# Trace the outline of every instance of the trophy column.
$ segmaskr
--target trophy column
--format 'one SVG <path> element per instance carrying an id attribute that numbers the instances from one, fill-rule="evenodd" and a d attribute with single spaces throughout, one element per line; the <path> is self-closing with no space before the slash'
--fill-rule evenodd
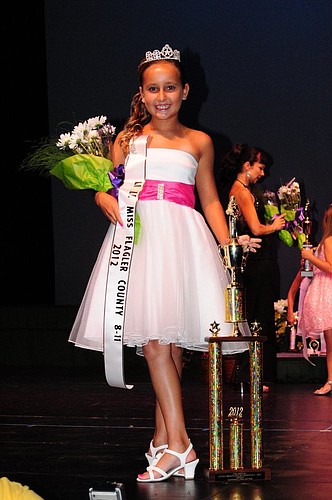
<path id="1" fill-rule="evenodd" d="M 209 342 L 209 415 L 210 425 L 209 429 L 210 453 L 210 461 L 209 470 L 204 474 L 210 482 L 218 482 L 222 483 L 248 481 L 258 481 L 271 479 L 271 470 L 263 465 L 263 436 L 262 413 L 262 342 L 267 339 L 258 335 L 258 331 L 254 331 L 252 336 L 233 337 L 218 337 L 219 325 L 214 322 L 211 327 L 212 336 L 205 339 Z M 244 408 L 240 406 L 231 406 L 227 414 L 230 420 L 229 435 L 229 467 L 225 467 L 224 426 L 222 362 L 222 342 L 239 342 L 249 341 L 250 377 L 250 464 L 246 466 L 243 448 L 245 440 L 242 423 Z"/>
<path id="2" fill-rule="evenodd" d="M 246 321 L 246 307 L 244 290 L 240 280 L 240 276 L 244 269 L 248 250 L 246 252 L 242 245 L 239 244 L 237 231 L 236 222 L 240 214 L 234 197 L 232 195 L 226 213 L 228 215 L 229 225 L 230 243 L 219 247 L 219 253 L 224 266 L 230 275 L 230 281 L 225 290 L 225 322 L 233 324 L 231 335 L 236 337 L 241 335 L 239 328 L 239 323 Z"/>
<path id="3" fill-rule="evenodd" d="M 216 470 L 223 469 L 223 399 L 222 366 L 222 342 L 209 342 L 209 399 L 210 403 L 209 408 L 210 436 L 210 445 L 209 449 L 210 453 L 210 470 Z M 212 338 L 216 338 L 219 331 L 219 325 L 215 321 L 211 326 L 210 332 L 212 333 Z"/>
<path id="4" fill-rule="evenodd" d="M 250 418 L 251 440 L 251 466 L 254 470 L 263 468 L 263 438 L 262 415 L 262 339 L 261 337 L 260 341 L 258 335 L 261 329 L 257 323 L 252 323 L 252 340 L 249 345 L 250 373 Z"/>
<path id="5" fill-rule="evenodd" d="M 310 203 L 308 199 L 307 200 L 304 211 L 304 219 L 302 223 L 303 230 L 305 235 L 305 243 L 303 244 L 303 248 L 312 248 L 312 244 L 310 242 L 310 238 L 312 226 L 312 222 L 309 216 L 309 211 Z M 309 260 L 305 259 L 302 265 L 301 272 L 301 277 L 307 277 L 311 278 L 313 276 L 313 272 L 312 265 Z"/>
<path id="6" fill-rule="evenodd" d="M 242 246 L 237 243 L 236 224 L 237 213 L 235 200 L 232 196 L 227 212 L 229 219 L 231 242 L 223 247 L 221 255 L 225 268 L 229 270 L 231 277 L 231 282 L 225 292 L 225 321 L 234 323 L 232 334 L 226 337 L 217 336 L 221 329 L 216 322 L 211 323 L 210 332 L 213 334 L 205 339 L 209 344 L 209 373 L 210 467 L 206 474 L 208 480 L 212 482 L 259 481 L 272 478 L 270 469 L 263 467 L 262 388 L 262 342 L 267 339 L 258 335 L 261 329 L 257 323 L 252 324 L 252 336 L 241 336 L 238 326 L 239 322 L 245 321 L 245 304 L 243 291 L 239 283 L 237 273 L 242 272 L 245 263 Z M 247 341 L 249 346 L 250 374 L 250 466 L 245 467 L 243 448 L 244 441 L 243 428 L 243 406 L 230 406 L 227 416 L 230 420 L 229 435 L 229 468 L 224 468 L 223 388 L 222 365 L 222 342 L 239 342 Z"/>

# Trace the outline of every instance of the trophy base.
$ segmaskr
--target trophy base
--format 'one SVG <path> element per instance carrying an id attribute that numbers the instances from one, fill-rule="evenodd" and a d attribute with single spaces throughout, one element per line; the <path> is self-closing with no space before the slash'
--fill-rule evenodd
<path id="1" fill-rule="evenodd" d="M 307 271 L 303 270 L 301 272 L 301 277 L 307 277 L 312 278 L 313 276 L 313 271 L 311 270 Z"/>
<path id="2" fill-rule="evenodd" d="M 267 480 L 271 480 L 271 470 L 265 467 L 260 469 L 244 468 L 236 470 L 231 469 L 213 470 L 209 469 L 205 471 L 205 478 L 210 482 L 226 483 L 235 482 L 250 482 Z"/>

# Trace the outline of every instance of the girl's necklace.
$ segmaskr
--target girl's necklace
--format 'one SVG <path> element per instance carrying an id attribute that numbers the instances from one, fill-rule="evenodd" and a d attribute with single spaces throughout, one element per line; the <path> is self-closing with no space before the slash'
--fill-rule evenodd
<path id="1" fill-rule="evenodd" d="M 248 188 L 250 187 L 245 184 L 240 180 L 236 178 L 237 181 L 242 184 L 245 188 L 250 189 Z"/>

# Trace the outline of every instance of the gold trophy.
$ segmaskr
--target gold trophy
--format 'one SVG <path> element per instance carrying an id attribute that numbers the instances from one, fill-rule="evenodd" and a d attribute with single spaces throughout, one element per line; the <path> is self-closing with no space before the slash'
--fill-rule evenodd
<path id="1" fill-rule="evenodd" d="M 303 248 L 312 248 L 312 245 L 309 240 L 312 228 L 312 222 L 309 216 L 309 210 L 310 204 L 309 199 L 307 199 L 304 211 L 304 219 L 302 224 L 305 237 L 305 243 L 303 244 Z M 311 262 L 307 259 L 305 259 L 302 266 L 301 271 L 301 277 L 307 277 L 311 278 L 313 275 L 313 271 Z"/>
<path id="2" fill-rule="evenodd" d="M 262 329 L 258 322 L 253 322 L 250 329 L 252 335 L 239 337 L 219 336 L 220 328 L 219 324 L 215 321 L 209 325 L 212 336 L 205 338 L 209 345 L 209 415 L 210 425 L 209 429 L 210 447 L 210 465 L 205 474 L 209 481 L 228 483 L 229 482 L 258 481 L 271 479 L 271 472 L 269 468 L 263 467 L 263 428 L 262 424 L 263 418 L 262 391 L 262 343 L 266 338 L 259 335 Z M 230 406 L 228 416 L 230 420 L 229 431 L 229 468 L 224 468 L 224 417 L 223 413 L 224 405 L 223 397 L 222 348 L 223 342 L 243 342 L 243 338 L 247 340 L 249 345 L 250 385 L 250 451 L 251 467 L 244 465 L 244 439 L 243 416 L 244 410 L 243 406 Z"/>
<path id="3" fill-rule="evenodd" d="M 225 321 L 229 323 L 233 323 L 233 327 L 231 335 L 235 337 L 242 336 L 237 323 L 246 321 L 245 294 L 239 278 L 244 269 L 246 258 L 248 254 L 245 248 L 239 244 L 237 231 L 236 222 L 240 214 L 234 195 L 230 199 L 226 213 L 229 219 L 229 226 L 230 242 L 224 246 L 219 245 L 219 251 L 224 267 L 230 271 L 230 282 L 225 290 Z"/>

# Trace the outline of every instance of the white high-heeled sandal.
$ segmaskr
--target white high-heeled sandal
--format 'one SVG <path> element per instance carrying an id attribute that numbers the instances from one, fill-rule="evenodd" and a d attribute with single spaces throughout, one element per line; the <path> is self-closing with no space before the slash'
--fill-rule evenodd
<path id="1" fill-rule="evenodd" d="M 314 393 L 316 395 L 325 395 L 329 394 L 332 390 L 332 380 L 328 380 L 324 385 L 328 384 L 330 387 L 327 389 L 323 390 L 323 388 L 324 386 L 319 389 L 315 390 Z"/>
<path id="2" fill-rule="evenodd" d="M 147 454 L 149 453 L 145 453 L 145 456 L 148 462 L 149 466 L 154 464 L 154 463 L 159 457 L 168 446 L 167 444 L 163 445 L 161 445 L 158 447 L 154 447 L 153 442 L 153 440 L 151 440 L 149 447 L 152 454 L 152 455 Z M 182 472 L 176 472 L 172 475 L 175 477 L 184 477 L 184 473 Z"/>
<path id="3" fill-rule="evenodd" d="M 186 459 L 193 447 L 191 441 L 187 449 L 184 453 L 179 453 L 169 449 L 165 448 L 162 454 L 168 453 L 177 457 L 181 464 L 173 468 L 166 472 L 162 469 L 157 466 L 158 463 L 162 455 L 160 455 L 156 462 L 150 465 L 147 469 L 149 473 L 149 478 L 145 479 L 137 478 L 137 482 L 160 482 L 165 480 L 174 475 L 183 468 L 184 471 L 183 476 L 186 480 L 189 479 L 194 479 L 195 471 L 197 465 L 200 459 L 196 459 L 190 462 L 186 463 Z M 160 473 L 160 477 L 156 478 L 155 479 L 154 472 Z"/>

